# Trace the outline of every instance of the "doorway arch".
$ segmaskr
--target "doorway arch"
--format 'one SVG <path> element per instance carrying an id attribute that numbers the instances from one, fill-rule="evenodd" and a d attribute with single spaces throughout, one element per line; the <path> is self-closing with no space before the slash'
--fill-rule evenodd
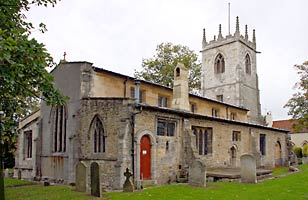
<path id="1" fill-rule="evenodd" d="M 237 149 L 235 145 L 233 145 L 230 149 L 230 163 L 231 167 L 236 167 L 237 152 Z"/>
<path id="2" fill-rule="evenodd" d="M 276 168 L 278 166 L 282 166 L 282 162 L 281 149 L 281 145 L 279 141 L 277 141 L 275 145 L 275 164 Z"/>
<path id="3" fill-rule="evenodd" d="M 140 179 L 143 180 L 150 180 L 151 178 L 151 140 L 149 136 L 150 135 L 144 135 L 141 137 L 140 144 Z"/>

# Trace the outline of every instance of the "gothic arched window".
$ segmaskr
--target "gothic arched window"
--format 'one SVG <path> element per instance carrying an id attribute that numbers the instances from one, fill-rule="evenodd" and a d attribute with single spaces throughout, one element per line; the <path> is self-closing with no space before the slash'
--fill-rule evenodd
<path id="1" fill-rule="evenodd" d="M 53 151 L 56 152 L 66 152 L 66 131 L 67 113 L 66 106 L 55 106 L 57 107 L 53 108 L 54 112 L 53 117 Z"/>
<path id="2" fill-rule="evenodd" d="M 246 53 L 245 60 L 245 69 L 247 74 L 251 74 L 251 63 L 250 56 L 247 54 Z"/>
<path id="3" fill-rule="evenodd" d="M 224 57 L 220 54 L 218 54 L 215 59 L 215 63 L 214 68 L 216 74 L 223 73 L 225 72 L 225 64 Z"/>
<path id="4" fill-rule="evenodd" d="M 95 116 L 93 120 L 92 119 L 91 128 L 91 132 L 93 140 L 93 149 L 94 153 L 98 153 L 105 152 L 105 143 L 106 137 L 104 133 L 104 130 L 103 125 L 101 121 L 98 116 Z"/>

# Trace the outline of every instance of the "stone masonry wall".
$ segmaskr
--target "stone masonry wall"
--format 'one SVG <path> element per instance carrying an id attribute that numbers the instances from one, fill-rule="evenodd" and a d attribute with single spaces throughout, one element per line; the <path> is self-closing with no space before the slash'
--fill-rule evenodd
<path id="1" fill-rule="evenodd" d="M 183 165 L 182 160 L 181 150 L 183 145 L 182 133 L 183 127 L 182 123 L 182 119 L 178 116 L 172 114 L 156 112 L 152 111 L 147 111 L 143 110 L 140 114 L 136 115 L 136 120 L 135 129 L 137 134 L 145 130 L 150 131 L 154 135 L 156 142 L 152 145 L 156 146 L 151 148 L 157 149 L 153 156 L 157 156 L 154 158 L 155 162 L 152 167 L 152 177 L 156 182 L 158 184 L 165 184 L 169 182 L 174 182 L 178 173 L 179 165 Z M 176 123 L 175 134 L 174 136 L 157 136 L 156 132 L 157 130 L 156 126 L 157 122 L 157 118 L 169 120 Z M 136 152 L 137 155 L 140 152 Z M 138 165 L 140 163 L 135 163 Z"/>
<path id="2" fill-rule="evenodd" d="M 102 190 L 120 189 L 124 181 L 124 170 L 127 168 L 131 169 L 131 124 L 132 101 L 127 99 L 115 98 L 94 98 L 90 99 L 82 99 L 81 108 L 79 112 L 80 118 L 80 131 L 78 132 L 79 154 L 79 160 L 86 162 L 89 168 L 91 162 L 98 162 L 100 169 L 100 182 Z M 104 130 L 106 148 L 105 152 L 98 153 L 94 153 L 93 148 L 94 150 L 93 143 L 94 145 L 93 134 L 90 130 L 91 122 L 96 115 L 102 122 Z M 88 183 L 90 183 L 90 175 L 88 172 Z"/>
<path id="3" fill-rule="evenodd" d="M 35 177 L 37 173 L 35 163 L 36 165 L 36 156 L 37 150 L 36 152 L 38 133 L 39 127 L 38 119 L 34 119 L 31 123 L 19 130 L 17 143 L 18 149 L 17 147 L 15 158 L 14 177 L 18 178 L 18 171 L 21 171 L 21 178 L 26 179 L 33 179 L 33 177 Z M 27 131 L 32 131 L 32 156 L 31 158 L 27 158 L 26 153 L 26 145 L 25 132 Z"/>
<path id="4" fill-rule="evenodd" d="M 283 132 L 249 125 L 250 124 L 239 124 L 232 122 L 221 122 L 218 120 L 212 120 L 199 117 L 186 117 L 166 111 L 149 110 L 143 109 L 142 113 L 137 115 L 136 122 L 136 133 L 141 132 L 144 130 L 149 130 L 154 136 L 156 140 L 155 146 L 156 152 L 155 156 L 154 170 L 156 177 L 152 177 L 159 184 L 165 184 L 169 181 L 174 181 L 179 171 L 180 166 L 183 168 L 193 161 L 192 159 L 199 158 L 206 161 L 206 168 L 240 167 L 240 156 L 243 154 L 248 153 L 259 152 L 260 157 L 256 159 L 260 161 L 258 167 L 266 167 L 271 168 L 275 166 L 275 146 L 278 140 L 281 145 L 281 155 L 283 162 L 286 162 L 287 158 L 286 138 L 287 134 Z M 198 155 L 196 146 L 190 149 L 189 148 L 189 144 L 191 143 L 195 145 L 195 138 L 185 127 L 194 127 L 192 126 L 203 127 L 211 127 L 213 130 L 213 134 L 212 153 L 207 155 Z M 175 136 L 157 136 L 157 118 L 164 118 L 176 122 L 176 132 Z M 264 133 L 266 136 L 266 152 L 262 157 L 260 153 L 259 135 Z M 231 147 L 234 146 L 236 150 L 236 156 L 235 165 L 231 165 Z M 241 135 L 241 141 L 232 141 L 232 131 L 238 131 Z M 169 150 L 166 149 L 166 144 L 167 140 L 169 145 Z"/>
<path id="5" fill-rule="evenodd" d="M 265 129 L 246 126 L 229 123 L 220 122 L 207 120 L 190 118 L 189 119 L 191 126 L 209 127 L 213 127 L 213 137 L 212 154 L 201 156 L 206 159 L 206 164 L 208 168 L 219 167 L 231 167 L 231 152 L 230 150 L 232 146 L 235 146 L 237 150 L 236 153 L 236 167 L 240 167 L 240 161 L 239 159 L 242 154 L 247 153 L 259 152 L 260 158 L 255 158 L 260 160 L 259 167 L 263 166 L 271 168 L 275 166 L 275 146 L 278 140 L 280 142 L 282 151 L 282 158 L 285 162 L 287 158 L 286 137 L 288 135 L 282 132 L 269 130 Z M 260 154 L 260 148 L 259 135 L 264 133 L 266 136 L 266 154 L 262 156 Z M 239 131 L 241 134 L 241 141 L 232 141 L 232 131 Z"/>

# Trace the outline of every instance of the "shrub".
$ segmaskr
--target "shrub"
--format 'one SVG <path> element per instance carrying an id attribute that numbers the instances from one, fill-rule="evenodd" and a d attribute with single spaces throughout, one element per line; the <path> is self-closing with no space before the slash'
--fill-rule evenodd
<path id="1" fill-rule="evenodd" d="M 296 145 L 293 149 L 294 152 L 297 157 L 298 158 L 302 158 L 302 148 L 297 146 Z"/>
<path id="2" fill-rule="evenodd" d="M 308 144 L 305 144 L 302 149 L 302 156 L 304 157 L 308 157 Z"/>

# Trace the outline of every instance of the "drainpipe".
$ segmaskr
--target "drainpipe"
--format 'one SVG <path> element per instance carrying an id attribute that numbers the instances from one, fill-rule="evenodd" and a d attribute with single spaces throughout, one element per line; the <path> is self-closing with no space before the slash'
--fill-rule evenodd
<path id="1" fill-rule="evenodd" d="M 126 98 L 126 87 L 128 78 L 126 78 L 123 82 L 124 89 L 123 92 L 123 94 L 124 92 L 123 97 Z"/>
<path id="2" fill-rule="evenodd" d="M 132 165 L 133 182 L 134 184 L 135 176 L 135 169 L 134 154 L 135 153 L 134 148 L 134 140 L 135 124 L 135 115 L 133 114 L 132 113 L 131 120 L 132 131 L 131 136 L 131 143 L 132 143 L 131 147 L 131 151 Z M 134 108 L 135 110 L 135 105 Z"/>
<path id="3" fill-rule="evenodd" d="M 229 119 L 229 115 L 228 110 L 229 110 L 229 106 L 227 106 L 226 109 L 226 119 Z"/>
<path id="4" fill-rule="evenodd" d="M 140 101 L 139 99 L 140 87 L 140 82 L 139 80 L 135 80 L 135 102 L 133 106 L 133 112 L 131 116 L 131 125 L 132 129 L 131 136 L 131 150 L 132 166 L 133 182 L 135 182 L 135 159 L 134 161 L 135 155 L 134 157 L 135 151 L 134 146 L 135 128 L 135 117 L 136 115 L 141 113 L 142 112 L 142 108 L 140 105 L 140 110 L 137 112 L 135 112 L 136 108 Z"/>
<path id="5" fill-rule="evenodd" d="M 138 80 L 135 80 L 135 104 L 141 103 L 140 102 L 140 83 L 142 83 Z"/>

